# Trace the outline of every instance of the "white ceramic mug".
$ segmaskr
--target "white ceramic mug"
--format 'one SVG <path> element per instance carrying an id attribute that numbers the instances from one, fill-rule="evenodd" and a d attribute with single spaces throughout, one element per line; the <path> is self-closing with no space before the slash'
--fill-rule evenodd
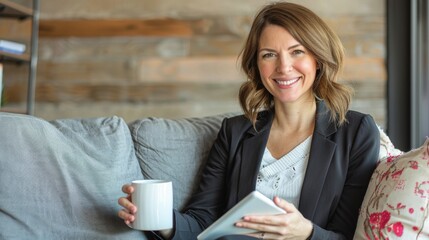
<path id="1" fill-rule="evenodd" d="M 131 225 L 133 229 L 152 231 L 172 228 L 173 222 L 173 202 L 172 183 L 171 181 L 157 180 L 136 180 L 131 182 L 135 192 L 132 193 L 132 203 L 137 206 L 137 211 L 135 215 L 135 220 Z"/>

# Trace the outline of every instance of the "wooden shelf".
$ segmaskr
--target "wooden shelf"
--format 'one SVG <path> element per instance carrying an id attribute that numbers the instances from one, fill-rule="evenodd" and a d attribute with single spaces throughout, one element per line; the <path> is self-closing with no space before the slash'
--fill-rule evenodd
<path id="1" fill-rule="evenodd" d="M 5 17 L 15 18 L 22 19 L 33 16 L 33 9 L 29 8 L 7 0 L 0 0 L 0 16 Z"/>
<path id="2" fill-rule="evenodd" d="M 35 95 L 35 87 L 37 64 L 39 17 L 39 0 L 33 0 L 32 8 L 7 0 L 0 0 L 0 18 L 13 18 L 18 21 L 27 20 L 31 21 L 31 36 L 28 53 L 16 54 L 5 51 L 0 51 L 0 63 L 14 63 L 19 64 L 23 63 L 28 64 L 29 68 L 28 81 L 26 110 L 22 111 L 18 109 L 5 107 L 0 108 L 0 112 L 7 112 L 24 113 L 32 115 L 34 111 Z M 9 39 L 12 36 L 8 36 Z"/>
<path id="3" fill-rule="evenodd" d="M 29 62 L 31 58 L 29 54 L 25 53 L 21 54 L 8 53 L 10 52 L 2 51 L 0 49 L 0 62 L 7 62 L 16 63 Z"/>

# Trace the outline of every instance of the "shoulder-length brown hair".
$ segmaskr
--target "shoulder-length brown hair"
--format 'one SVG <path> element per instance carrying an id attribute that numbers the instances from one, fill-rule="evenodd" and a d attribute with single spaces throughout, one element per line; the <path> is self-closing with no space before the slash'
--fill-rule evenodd
<path id="1" fill-rule="evenodd" d="M 296 4 L 284 2 L 278 2 L 267 5 L 261 9 L 254 20 L 246 42 L 241 54 L 241 67 L 247 76 L 248 80 L 241 85 L 239 93 L 239 100 L 244 113 L 255 125 L 259 111 L 273 107 L 273 98 L 263 85 L 260 76 L 257 63 L 257 55 L 259 47 L 260 36 L 264 27 L 270 24 L 281 26 L 285 29 L 301 44 L 314 55 L 319 67 L 316 74 L 316 78 L 312 88 L 316 98 L 324 100 L 331 113 L 331 118 L 340 125 L 346 122 L 346 113 L 348 110 L 351 99 L 352 89 L 344 85 L 337 82 L 339 73 L 341 72 L 343 66 L 344 50 L 342 43 L 338 37 L 323 20 L 310 10 L 302 6 Z"/>

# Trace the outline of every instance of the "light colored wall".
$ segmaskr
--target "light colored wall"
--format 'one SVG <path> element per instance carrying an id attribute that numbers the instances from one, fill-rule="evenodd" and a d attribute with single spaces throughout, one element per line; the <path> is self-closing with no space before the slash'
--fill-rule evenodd
<path id="1" fill-rule="evenodd" d="M 125 0 L 76 0 L 72 1 L 60 0 L 42 0 L 41 5 L 41 19 L 161 19 L 168 18 L 184 20 L 191 25 L 192 33 L 189 37 L 149 37 L 145 36 L 127 37 L 57 38 L 40 38 L 39 50 L 38 85 L 36 115 L 47 119 L 117 115 L 123 117 L 128 121 L 147 116 L 174 117 L 202 116 L 232 111 L 241 111 L 237 102 L 237 92 L 240 84 L 244 79 L 238 68 L 237 58 L 249 29 L 253 15 L 262 5 L 271 1 L 251 0 Z M 386 81 L 385 58 L 385 12 L 383 0 L 301 0 L 293 1 L 308 7 L 317 13 L 338 33 L 346 48 L 346 66 L 342 80 L 354 86 L 356 92 L 352 105 L 354 109 L 372 114 L 380 125 L 385 125 L 385 87 Z M 20 76 L 20 70 L 16 70 L 15 79 Z"/>

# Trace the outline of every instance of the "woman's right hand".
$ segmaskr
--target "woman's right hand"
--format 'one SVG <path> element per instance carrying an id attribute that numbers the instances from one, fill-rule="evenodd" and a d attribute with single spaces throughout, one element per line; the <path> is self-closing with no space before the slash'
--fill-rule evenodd
<path id="1" fill-rule="evenodd" d="M 127 195 L 126 197 L 122 197 L 118 199 L 118 203 L 124 208 L 118 212 L 118 216 L 123 219 L 125 223 L 129 226 L 135 220 L 135 216 L 133 215 L 137 212 L 137 208 L 131 201 L 131 196 L 134 191 L 134 189 L 131 184 L 126 184 L 122 186 L 122 191 Z M 169 238 L 172 234 L 172 229 L 167 229 L 165 230 L 161 230 L 160 233 L 163 238 Z"/>
<path id="2" fill-rule="evenodd" d="M 126 197 L 122 197 L 118 199 L 118 203 L 124 208 L 118 212 L 118 216 L 123 219 L 126 224 L 128 225 L 134 221 L 135 220 L 135 216 L 133 215 L 137 212 L 137 208 L 131 201 L 131 195 L 134 191 L 134 189 L 131 184 L 126 184 L 122 186 L 122 191 L 127 195 Z"/>

